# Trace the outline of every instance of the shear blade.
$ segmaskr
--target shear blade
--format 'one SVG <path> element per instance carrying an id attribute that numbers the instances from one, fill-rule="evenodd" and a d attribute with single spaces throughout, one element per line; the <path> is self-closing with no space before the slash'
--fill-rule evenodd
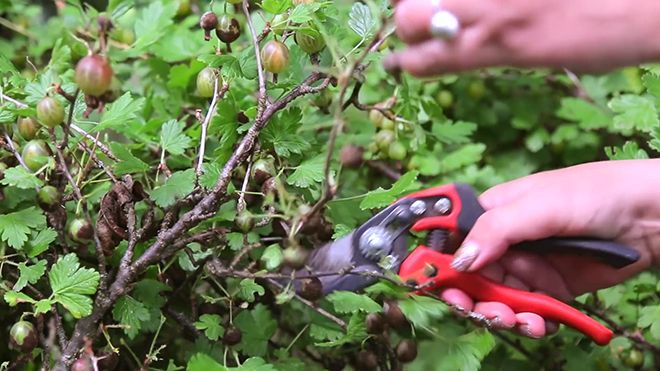
<path id="1" fill-rule="evenodd" d="M 308 257 L 304 267 L 293 272 L 293 279 L 289 278 L 278 281 L 284 285 L 291 284 L 296 291 L 300 291 L 302 277 L 316 276 L 321 281 L 324 295 L 336 290 L 355 291 L 360 290 L 375 282 L 378 278 L 374 276 L 369 276 L 369 273 L 382 273 L 383 269 L 379 265 L 363 256 L 353 243 L 354 232 L 334 241 L 313 250 Z M 404 237 L 394 241 L 393 253 L 398 261 L 391 269 L 397 272 L 406 247 Z M 291 269 L 283 269 L 284 274 L 292 275 Z"/>

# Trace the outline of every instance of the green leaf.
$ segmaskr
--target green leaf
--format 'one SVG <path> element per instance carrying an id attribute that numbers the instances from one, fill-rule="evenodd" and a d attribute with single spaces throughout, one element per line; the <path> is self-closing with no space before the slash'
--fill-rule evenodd
<path id="1" fill-rule="evenodd" d="M 435 299 L 424 296 L 415 295 L 399 300 L 399 307 L 406 318 L 410 322 L 417 328 L 429 328 L 440 319 L 444 317 L 447 314 L 448 310 L 445 304 Z"/>
<path id="2" fill-rule="evenodd" d="M 165 184 L 154 189 L 150 193 L 151 198 L 159 207 L 166 207 L 170 206 L 175 202 L 177 198 L 184 197 L 194 190 L 195 173 L 193 169 L 188 169 L 186 170 L 173 173 L 171 177 L 166 180 Z"/>
<path id="3" fill-rule="evenodd" d="M 227 239 L 230 249 L 236 251 L 240 250 L 244 245 L 244 236 L 242 233 L 236 232 L 230 232 L 225 235 L 226 240 Z"/>
<path id="4" fill-rule="evenodd" d="M 0 216 L 0 229 L 2 232 L 2 240 L 7 242 L 12 248 L 20 250 L 26 241 L 31 229 L 44 225 L 46 220 L 42 212 L 33 206 L 17 212 L 1 215 Z"/>
<path id="5" fill-rule="evenodd" d="M 194 323 L 195 327 L 199 330 L 204 330 L 204 333 L 207 338 L 213 341 L 217 341 L 221 337 L 224 335 L 224 328 L 221 324 L 223 319 L 219 315 L 213 314 L 204 314 L 200 316 L 199 321 Z"/>
<path id="6" fill-rule="evenodd" d="M 57 233 L 54 229 L 50 228 L 46 228 L 39 231 L 35 234 L 33 231 L 32 236 L 28 242 L 24 247 L 23 250 L 27 253 L 28 257 L 33 258 L 39 255 L 48 249 L 50 245 L 57 237 Z"/>
<path id="7" fill-rule="evenodd" d="M 593 104 L 582 99 L 571 97 L 567 97 L 561 99 L 561 105 L 557 112 L 558 117 L 578 123 L 580 127 L 586 130 L 590 130 L 608 127 L 612 123 L 612 118 L 605 111 Z"/>
<path id="8" fill-rule="evenodd" d="M 149 170 L 149 165 L 133 155 L 128 148 L 121 144 L 116 142 L 110 143 L 110 148 L 113 154 L 120 160 L 113 165 L 113 169 L 117 175 L 121 175 L 144 172 Z"/>
<path id="9" fill-rule="evenodd" d="M 381 187 L 375 190 L 368 192 L 366 196 L 360 204 L 360 208 L 364 210 L 377 208 L 389 205 L 390 204 L 395 201 L 405 193 L 418 186 L 416 179 L 420 172 L 414 171 L 410 171 L 401 176 L 392 186 L 389 190 L 386 190 Z"/>
<path id="10" fill-rule="evenodd" d="M 114 319 L 122 325 L 125 333 L 130 339 L 134 339 L 139 333 L 142 327 L 142 322 L 150 320 L 150 314 L 146 307 L 140 302 L 134 299 L 133 297 L 127 295 L 120 298 L 115 305 L 112 312 Z"/>
<path id="11" fill-rule="evenodd" d="M 162 149 L 163 150 L 175 155 L 182 155 L 190 145 L 191 140 L 183 131 L 184 123 L 180 123 L 175 120 L 170 120 L 163 124 L 161 131 L 160 141 Z"/>
<path id="12" fill-rule="evenodd" d="M 49 277 L 51 288 L 53 292 L 54 300 L 64 306 L 71 313 L 74 318 L 80 318 L 91 314 L 92 306 L 92 299 L 87 296 L 95 293 L 99 282 L 100 276 L 98 272 L 93 269 L 81 267 L 77 256 L 73 253 L 68 254 L 60 257 L 52 267 L 49 273 Z"/>
<path id="13" fill-rule="evenodd" d="M 442 142 L 448 144 L 461 144 L 470 142 L 470 137 L 478 127 L 475 123 L 460 121 L 454 122 L 448 121 L 444 122 L 438 121 L 433 124 L 432 129 L 433 134 Z"/>
<path id="14" fill-rule="evenodd" d="M 141 302 L 147 307 L 160 308 L 166 303 L 167 297 L 162 293 L 172 291 L 172 289 L 169 285 L 154 279 L 145 278 L 139 281 L 135 286 L 132 295 L 135 299 Z"/>
<path id="15" fill-rule="evenodd" d="M 638 326 L 642 328 L 649 328 L 650 332 L 654 339 L 660 339 L 660 321 L 658 320 L 660 317 L 660 305 L 648 305 L 640 308 L 640 315 L 638 321 Z"/>
<path id="16" fill-rule="evenodd" d="M 173 1 L 166 4 L 162 2 L 150 2 L 148 7 L 142 9 L 135 21 L 134 32 L 138 37 L 133 47 L 136 54 L 142 51 L 165 35 L 168 28 L 173 22 L 172 19 L 176 13 L 177 9 L 177 2 Z"/>
<path id="17" fill-rule="evenodd" d="M 346 333 L 342 336 L 335 340 L 323 343 L 316 343 L 315 345 L 319 347 L 337 347 L 345 344 L 356 343 L 361 341 L 367 337 L 366 328 L 366 324 L 363 316 L 358 313 L 354 313 L 348 323 Z"/>
<path id="18" fill-rule="evenodd" d="M 35 189 L 44 185 L 43 181 L 40 179 L 33 173 L 29 171 L 22 166 L 18 166 L 9 168 L 4 171 L 4 178 L 0 182 L 1 184 L 5 185 L 12 186 L 23 189 Z"/>
<path id="19" fill-rule="evenodd" d="M 300 24 L 308 22 L 313 20 L 312 16 L 320 7 L 321 5 L 317 3 L 310 4 L 301 4 L 294 7 L 291 11 L 289 18 L 290 22 L 294 24 Z"/>
<path id="20" fill-rule="evenodd" d="M 298 166 L 294 172 L 287 178 L 287 183 L 300 188 L 308 188 L 311 186 L 324 180 L 325 155 L 320 155 L 304 162 Z"/>
<path id="21" fill-rule="evenodd" d="M 253 310 L 246 310 L 241 312 L 234 320 L 234 325 L 238 327 L 243 333 L 242 340 L 238 347 L 246 354 L 250 356 L 265 356 L 268 346 L 268 340 L 274 335 L 277 328 L 277 322 L 273 319 L 269 310 L 265 305 L 258 303 Z"/>
<path id="22" fill-rule="evenodd" d="M 4 295 L 4 299 L 8 304 L 11 308 L 21 303 L 32 303 L 32 304 L 36 303 L 36 301 L 24 293 L 12 291 L 7 291 Z"/>
<path id="23" fill-rule="evenodd" d="M 196 59 L 210 67 L 216 68 L 220 68 L 221 74 L 223 77 L 234 78 L 241 77 L 244 75 L 240 61 L 235 57 L 231 55 L 226 55 L 207 54 L 199 56 L 199 57 Z"/>
<path id="24" fill-rule="evenodd" d="M 278 14 L 282 13 L 286 10 L 291 7 L 293 1 L 289 0 L 262 0 L 261 7 L 267 12 L 273 14 Z"/>
<path id="25" fill-rule="evenodd" d="M 35 314 L 45 313 L 49 312 L 54 304 L 52 300 L 48 299 L 44 299 L 40 300 L 34 305 L 35 309 Z"/>
<path id="26" fill-rule="evenodd" d="M 654 102 L 651 98 L 626 94 L 613 98 L 608 105 L 617 114 L 614 118 L 614 123 L 617 128 L 626 131 L 634 129 L 643 132 L 650 133 L 655 128 L 660 125 L 660 121 L 658 115 Z"/>
<path id="27" fill-rule="evenodd" d="M 253 302 L 255 299 L 255 293 L 261 296 L 265 294 L 265 289 L 259 284 L 255 283 L 254 279 L 243 279 L 239 285 L 239 289 L 238 296 L 248 302 Z"/>
<path id="28" fill-rule="evenodd" d="M 46 260 L 39 260 L 35 265 L 27 266 L 25 262 L 20 263 L 18 267 L 20 274 L 19 278 L 14 285 L 12 289 L 15 291 L 21 291 L 28 283 L 32 284 L 36 284 L 39 279 L 45 274 L 46 268 Z"/>
<path id="29" fill-rule="evenodd" d="M 113 129 L 121 132 L 125 132 L 125 126 L 130 122 L 137 119 L 137 112 L 141 110 L 145 100 L 144 98 L 133 99 L 133 98 L 130 92 L 126 92 L 114 102 L 107 106 L 103 114 L 99 125 L 95 126 L 93 130 L 98 132 L 109 129 Z"/>
<path id="30" fill-rule="evenodd" d="M 223 366 L 208 355 L 204 353 L 195 353 L 189 360 L 187 364 L 186 371 L 209 371 L 213 370 L 216 371 L 224 371 L 228 369 Z"/>
<path id="31" fill-rule="evenodd" d="M 605 147 L 604 150 L 606 154 L 610 160 L 616 160 L 639 159 L 648 159 L 649 156 L 645 150 L 640 148 L 636 142 L 626 141 L 622 147 Z"/>
<path id="32" fill-rule="evenodd" d="M 222 169 L 218 164 L 214 163 L 205 163 L 203 166 L 203 173 L 201 176 L 199 181 L 202 186 L 209 189 L 214 187 L 218 179 Z"/>
<path id="33" fill-rule="evenodd" d="M 381 305 L 365 295 L 361 295 L 350 291 L 335 291 L 325 297 L 333 304 L 336 311 L 340 313 L 353 313 L 357 312 L 374 313 L 382 310 Z"/>
<path id="34" fill-rule="evenodd" d="M 310 143 L 304 140 L 298 132 L 302 124 L 302 116 L 301 109 L 291 109 L 282 114 L 275 120 L 268 125 L 262 132 L 260 136 L 274 149 L 279 156 L 288 157 L 293 153 L 300 154 L 307 150 L 311 147 Z"/>
<path id="35" fill-rule="evenodd" d="M 448 154 L 441 160 L 441 167 L 443 171 L 448 172 L 456 170 L 467 165 L 473 164 L 479 161 L 486 148 L 485 144 L 467 144 L 459 149 Z"/>
<path id="36" fill-rule="evenodd" d="M 283 255 L 282 250 L 279 245 L 276 244 L 266 247 L 260 259 L 263 263 L 264 261 L 265 268 L 270 271 L 278 268 L 281 264 L 283 260 Z"/>
<path id="37" fill-rule="evenodd" d="M 361 2 L 355 2 L 352 7 L 349 16 L 350 18 L 348 23 L 351 29 L 359 36 L 365 39 L 371 36 L 376 25 L 376 23 L 369 7 Z"/>

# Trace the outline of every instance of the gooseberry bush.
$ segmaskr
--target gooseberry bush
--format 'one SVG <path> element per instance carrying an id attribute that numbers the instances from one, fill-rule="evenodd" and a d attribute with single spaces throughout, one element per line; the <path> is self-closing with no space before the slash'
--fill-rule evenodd
<path id="1" fill-rule="evenodd" d="M 392 8 L 388 1 L 216 0 L 0 1 L 0 6 L 0 210 L 1 328 L 8 340 L 0 346 L 0 369 L 145 370 L 586 370 L 657 369 L 660 365 L 660 289 L 657 272 L 646 272 L 618 286 L 581 296 L 572 304 L 608 325 L 617 335 L 610 345 L 598 347 L 576 331 L 564 328 L 542 340 L 534 340 L 490 329 L 472 316 L 457 316 L 438 297 L 415 295 L 394 276 L 384 276 L 362 292 L 338 291 L 324 296 L 317 276 L 305 276 L 299 292 L 281 283 L 283 267 L 303 269 L 306 255 L 315 248 L 343 235 L 405 193 L 449 182 L 467 182 L 479 190 L 534 172 L 590 161 L 654 157 L 660 150 L 660 65 L 633 66 L 601 75 L 576 75 L 570 71 L 493 68 L 423 79 L 383 70 L 382 57 L 401 46 L 392 27 Z"/>

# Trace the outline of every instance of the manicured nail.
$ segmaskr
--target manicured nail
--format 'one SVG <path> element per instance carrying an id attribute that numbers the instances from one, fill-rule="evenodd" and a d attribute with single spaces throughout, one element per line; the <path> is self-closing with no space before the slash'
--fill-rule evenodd
<path id="1" fill-rule="evenodd" d="M 498 316 L 495 316 L 495 317 L 489 320 L 491 327 L 496 328 L 501 328 L 503 327 L 503 323 L 502 319 Z"/>
<path id="2" fill-rule="evenodd" d="M 475 242 L 468 242 L 458 249 L 453 260 L 450 267 L 458 271 L 466 271 L 474 261 L 478 255 L 479 249 Z"/>
<path id="3" fill-rule="evenodd" d="M 531 338 L 538 339 L 541 337 L 537 336 L 536 336 L 532 334 L 531 330 L 528 325 L 522 325 L 520 326 L 519 327 L 519 331 L 525 336 L 527 336 Z"/>

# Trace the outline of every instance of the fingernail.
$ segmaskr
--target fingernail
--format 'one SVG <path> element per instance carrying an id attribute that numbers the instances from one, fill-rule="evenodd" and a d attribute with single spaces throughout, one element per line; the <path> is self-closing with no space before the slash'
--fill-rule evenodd
<path id="1" fill-rule="evenodd" d="M 451 264 L 451 268 L 458 271 L 463 271 L 467 270 L 474 261 L 478 255 L 479 249 L 475 242 L 468 242 L 458 249 L 453 260 Z"/>
<path id="2" fill-rule="evenodd" d="M 401 67 L 398 56 L 397 54 L 390 54 L 383 59 L 383 67 L 386 72 L 394 77 L 398 82 L 400 79 L 401 71 Z"/>
<path id="3" fill-rule="evenodd" d="M 538 339 L 541 337 L 533 335 L 529 326 L 525 325 L 521 325 L 520 327 L 519 325 L 519 331 L 524 335 L 529 337 L 531 338 Z"/>

